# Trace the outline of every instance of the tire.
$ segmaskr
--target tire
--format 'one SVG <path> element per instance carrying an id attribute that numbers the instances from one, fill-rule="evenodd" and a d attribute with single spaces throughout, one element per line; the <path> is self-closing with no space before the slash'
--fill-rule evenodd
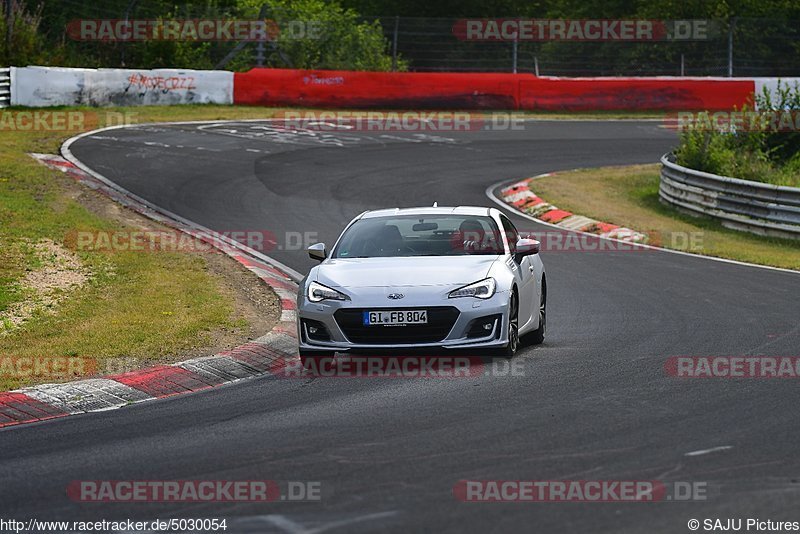
<path id="1" fill-rule="evenodd" d="M 546 304 L 547 288 L 544 276 L 542 279 L 542 288 L 539 311 L 539 327 L 534 331 L 529 334 L 530 343 L 535 345 L 542 344 L 545 338 L 546 330 Z"/>
<path id="2" fill-rule="evenodd" d="M 319 370 L 323 366 L 329 365 L 335 356 L 335 352 L 323 351 L 311 351 L 299 350 L 299 356 L 303 367 L 307 369 Z"/>
<path id="3" fill-rule="evenodd" d="M 519 334 L 519 327 L 518 318 L 519 314 L 518 305 L 518 298 L 516 293 L 512 293 L 511 299 L 509 305 L 509 310 L 508 333 L 509 341 L 507 345 L 497 351 L 499 356 L 503 358 L 509 359 L 513 358 L 516 353 L 520 343 Z"/>

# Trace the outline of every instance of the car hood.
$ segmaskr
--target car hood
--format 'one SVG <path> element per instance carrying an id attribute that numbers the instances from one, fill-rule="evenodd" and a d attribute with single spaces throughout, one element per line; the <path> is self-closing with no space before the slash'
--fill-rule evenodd
<path id="1" fill-rule="evenodd" d="M 316 281 L 329 287 L 388 287 L 454 285 L 465 285 L 487 277 L 491 266 L 499 257 L 495 255 L 466 255 L 462 256 L 367 258 L 330 259 L 317 267 Z"/>

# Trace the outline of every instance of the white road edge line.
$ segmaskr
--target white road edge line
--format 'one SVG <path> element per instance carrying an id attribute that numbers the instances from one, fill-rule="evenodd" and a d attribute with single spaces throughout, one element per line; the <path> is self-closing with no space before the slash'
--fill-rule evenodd
<path id="1" fill-rule="evenodd" d="M 683 455 L 689 457 L 699 456 L 715 452 L 727 450 L 734 448 L 731 446 L 719 446 L 708 449 L 700 450 L 689 452 Z"/>
<path id="2" fill-rule="evenodd" d="M 70 148 L 73 143 L 85 137 L 112 130 L 148 126 L 194 124 L 209 124 L 239 122 L 245 121 L 190 121 L 188 122 L 146 123 L 130 125 L 120 125 L 108 127 L 82 133 L 67 140 L 63 143 L 60 150 L 65 159 L 93 177 L 121 193 L 143 204 L 154 211 L 170 218 L 198 231 L 208 233 L 215 236 L 233 246 L 273 266 L 289 275 L 294 281 L 299 283 L 303 278 L 302 274 L 288 266 L 266 255 L 224 235 L 218 235 L 211 230 L 197 223 L 156 205 L 122 187 L 86 165 L 82 162 L 71 152 Z M 258 121 L 263 121 L 266 119 L 254 119 Z"/>
<path id="3" fill-rule="evenodd" d="M 522 181 L 528 178 L 523 178 L 519 179 L 505 180 L 496 183 L 486 188 L 485 194 L 490 200 L 509 211 L 517 215 L 543 225 L 558 229 L 565 232 L 570 232 L 582 235 L 590 236 L 615 242 L 624 244 L 628 246 L 633 246 L 706 260 L 748 267 L 763 269 L 796 275 L 800 274 L 798 270 L 761 265 L 729 259 L 703 255 L 669 249 L 638 243 L 633 243 L 576 230 L 569 230 L 556 224 L 545 222 L 510 206 L 495 196 L 493 191 L 504 185 Z M 532 180 L 552 175 L 555 172 L 570 172 L 568 171 L 551 171 L 551 172 L 539 174 L 531 178 Z"/>

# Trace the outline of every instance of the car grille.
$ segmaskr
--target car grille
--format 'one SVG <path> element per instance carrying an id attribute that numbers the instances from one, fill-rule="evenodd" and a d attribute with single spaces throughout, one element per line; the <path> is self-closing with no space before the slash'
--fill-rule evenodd
<path id="1" fill-rule="evenodd" d="M 444 340 L 454 325 L 459 315 L 457 307 L 441 307 L 379 308 L 369 308 L 368 311 L 377 311 L 398 309 L 409 310 L 427 310 L 428 323 L 424 325 L 392 326 L 363 326 L 363 313 L 367 309 L 341 309 L 335 312 L 334 317 L 342 331 L 350 342 L 360 344 L 401 344 L 434 343 Z"/>

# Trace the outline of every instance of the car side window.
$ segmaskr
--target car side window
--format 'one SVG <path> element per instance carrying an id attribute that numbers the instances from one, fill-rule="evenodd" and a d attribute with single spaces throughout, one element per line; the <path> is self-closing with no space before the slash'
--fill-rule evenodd
<path id="1" fill-rule="evenodd" d="M 511 221 L 505 216 L 501 216 L 501 221 L 503 226 L 503 230 L 506 236 L 509 246 L 512 255 L 516 253 L 516 245 L 519 238 L 519 234 L 517 230 Z"/>

